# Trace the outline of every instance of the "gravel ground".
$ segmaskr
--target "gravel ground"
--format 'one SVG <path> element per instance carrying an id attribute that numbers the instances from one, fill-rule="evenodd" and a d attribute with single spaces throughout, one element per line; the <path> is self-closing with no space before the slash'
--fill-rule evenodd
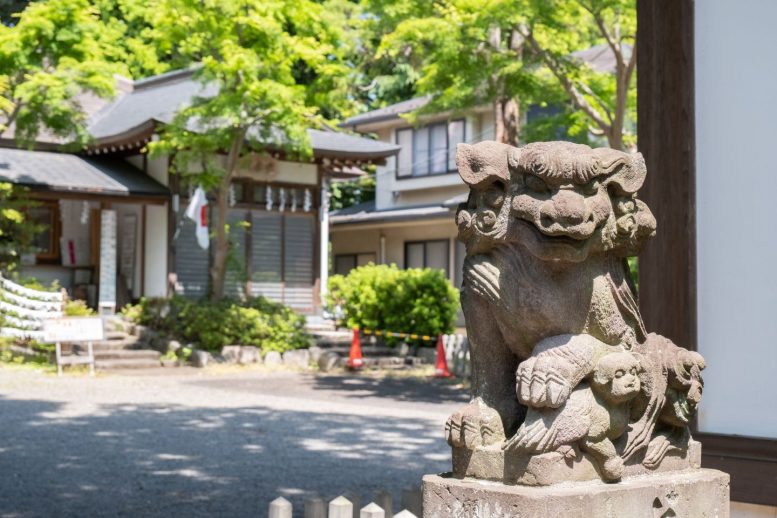
<path id="1" fill-rule="evenodd" d="M 317 495 L 327 499 L 352 490 L 361 496 L 363 506 L 382 488 L 392 492 L 396 503 L 402 489 L 419 484 L 422 474 L 448 470 L 449 451 L 442 434 L 445 417 L 468 400 L 465 390 L 444 381 L 422 378 L 384 378 L 241 370 L 225 371 L 177 369 L 143 373 L 56 377 L 51 374 L 0 367 L 0 517 L 63 516 L 266 516 L 268 502 L 280 495 L 290 498 L 299 517 L 304 499 Z"/>

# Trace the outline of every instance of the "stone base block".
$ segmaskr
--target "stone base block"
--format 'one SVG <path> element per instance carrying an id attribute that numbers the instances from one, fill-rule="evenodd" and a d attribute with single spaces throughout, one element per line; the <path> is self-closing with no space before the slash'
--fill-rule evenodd
<path id="1" fill-rule="evenodd" d="M 729 518 L 729 475 L 716 470 L 700 469 L 631 477 L 618 483 L 608 484 L 596 481 L 558 484 L 546 487 L 533 487 L 509 485 L 493 482 L 455 479 L 448 475 L 427 475 L 423 479 L 424 518 L 661 518 L 674 517 L 697 518 Z"/>
<path id="2" fill-rule="evenodd" d="M 580 481 L 600 480 L 601 476 L 596 465 L 588 454 L 579 451 L 576 459 L 571 460 L 556 452 L 530 456 L 504 452 L 499 444 L 486 447 L 479 447 L 473 451 L 462 448 L 453 448 L 453 475 L 458 478 L 474 478 L 513 484 L 533 486 L 545 486 L 567 481 Z M 625 465 L 624 479 L 629 477 L 694 469 L 699 468 L 701 463 L 701 443 L 691 440 L 686 451 L 675 450 L 668 453 L 657 468 L 649 469 L 642 466 L 637 459 Z"/>

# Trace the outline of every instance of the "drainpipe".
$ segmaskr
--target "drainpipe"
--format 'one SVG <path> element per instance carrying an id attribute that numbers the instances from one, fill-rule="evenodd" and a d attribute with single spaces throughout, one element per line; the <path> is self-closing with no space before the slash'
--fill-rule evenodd
<path id="1" fill-rule="evenodd" d="M 329 258 L 329 183 L 329 179 L 322 179 L 321 192 L 320 213 L 319 217 L 320 223 L 320 293 L 322 304 L 325 299 L 326 291 L 327 293 Z"/>
<path id="2" fill-rule="evenodd" d="M 386 264 L 386 239 L 385 235 L 380 234 L 380 242 L 379 259 L 380 263 L 378 264 Z"/>

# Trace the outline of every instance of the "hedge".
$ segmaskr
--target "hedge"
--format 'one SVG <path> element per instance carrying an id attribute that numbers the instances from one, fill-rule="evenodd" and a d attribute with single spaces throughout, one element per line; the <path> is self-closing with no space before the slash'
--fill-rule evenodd
<path id="1" fill-rule="evenodd" d="M 177 296 L 169 298 L 143 298 L 138 305 L 125 308 L 123 313 L 131 320 L 184 343 L 192 343 L 202 349 L 216 351 L 227 345 L 252 345 L 260 347 L 264 352 L 271 351 L 281 352 L 310 346 L 309 338 L 304 329 L 305 318 L 287 307 L 262 297 L 250 298 L 244 301 L 229 299 L 213 302 L 206 300 L 192 300 Z"/>
<path id="2" fill-rule="evenodd" d="M 335 275 L 330 278 L 328 286 L 328 305 L 331 311 L 337 306 L 342 309 L 349 327 L 354 327 L 430 335 L 452 332 L 459 306 L 459 293 L 451 284 L 443 271 L 438 269 L 400 269 L 395 265 L 378 265 L 370 264 L 353 269 L 347 276 Z"/>

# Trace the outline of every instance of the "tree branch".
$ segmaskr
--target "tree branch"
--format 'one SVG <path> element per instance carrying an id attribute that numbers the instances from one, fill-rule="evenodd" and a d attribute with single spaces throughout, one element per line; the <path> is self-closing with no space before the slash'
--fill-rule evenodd
<path id="1" fill-rule="evenodd" d="M 539 44 L 534 38 L 530 31 L 526 31 L 523 35 L 526 41 L 528 41 L 532 48 L 546 64 L 553 74 L 555 76 L 576 106 L 590 117 L 603 131 L 608 132 L 611 126 L 601 113 L 588 102 L 571 80 L 567 77 L 558 61 L 545 50 L 541 48 Z"/>

